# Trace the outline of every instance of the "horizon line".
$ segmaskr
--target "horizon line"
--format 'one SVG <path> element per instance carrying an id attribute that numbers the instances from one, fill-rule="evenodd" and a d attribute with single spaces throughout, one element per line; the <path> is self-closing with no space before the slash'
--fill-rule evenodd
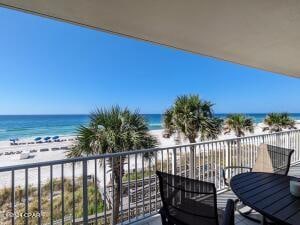
<path id="1" fill-rule="evenodd" d="M 87 116 L 91 114 L 89 113 L 53 113 L 55 114 L 49 113 L 51 114 L 0 114 L 0 116 Z M 260 114 L 277 113 L 281 113 L 284 111 L 280 112 L 274 111 L 276 112 L 216 112 L 213 114 Z M 163 115 L 163 113 L 139 113 L 142 115 Z M 300 114 L 300 112 L 288 112 L 286 113 L 293 114 Z"/>

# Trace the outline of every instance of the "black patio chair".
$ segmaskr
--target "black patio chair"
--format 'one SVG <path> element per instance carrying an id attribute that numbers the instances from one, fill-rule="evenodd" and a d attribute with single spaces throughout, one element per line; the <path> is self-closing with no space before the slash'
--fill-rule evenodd
<path id="1" fill-rule="evenodd" d="M 254 164 L 253 168 L 249 167 L 239 166 L 233 166 L 225 167 L 222 171 L 224 182 L 226 186 L 230 187 L 230 181 L 233 176 L 240 173 L 249 172 L 266 172 L 280 174 L 287 175 L 289 171 L 291 162 L 291 157 L 294 152 L 294 150 L 266 144 L 261 144 L 259 147 L 258 153 L 255 164 Z M 252 213 L 253 209 L 250 209 L 243 212 L 239 209 L 243 206 L 242 202 L 241 205 L 235 207 L 240 214 L 245 217 L 260 224 L 261 220 L 255 218 L 249 215 Z M 236 206 L 239 202 L 236 198 L 235 202 Z"/>
<path id="2" fill-rule="evenodd" d="M 234 202 L 229 199 L 226 206 L 225 212 L 217 209 L 217 204 L 216 189 L 214 184 L 206 182 L 169 174 L 157 171 L 157 173 L 159 180 L 160 192 L 163 205 L 160 211 L 163 225 L 220 225 L 218 224 L 227 225 L 234 225 Z"/>

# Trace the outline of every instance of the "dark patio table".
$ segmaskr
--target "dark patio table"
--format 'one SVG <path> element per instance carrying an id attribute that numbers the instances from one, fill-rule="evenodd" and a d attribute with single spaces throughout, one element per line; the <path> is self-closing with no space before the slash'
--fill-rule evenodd
<path id="1" fill-rule="evenodd" d="M 246 205 L 254 209 L 265 217 L 270 219 L 278 224 L 283 225 L 300 225 L 300 198 L 295 197 L 290 194 L 289 187 L 289 183 L 291 179 L 296 179 L 298 178 L 283 175 L 268 173 L 252 172 L 247 173 L 243 173 L 235 176 L 231 179 L 231 189 L 242 202 Z M 263 217 L 262 225 L 265 221 Z"/>

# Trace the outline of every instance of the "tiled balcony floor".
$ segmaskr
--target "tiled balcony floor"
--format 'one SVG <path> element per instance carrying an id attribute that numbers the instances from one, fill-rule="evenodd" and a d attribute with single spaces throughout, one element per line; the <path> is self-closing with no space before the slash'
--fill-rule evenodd
<path id="1" fill-rule="evenodd" d="M 232 198 L 230 199 L 234 199 L 237 197 L 230 191 L 228 191 L 218 195 L 218 208 L 223 209 L 224 209 L 227 201 L 227 199 Z M 159 215 L 156 215 L 141 221 L 137 223 L 140 225 L 161 225 L 161 220 Z M 257 223 L 251 221 L 243 217 L 238 213 L 236 211 L 235 216 L 235 224 L 238 225 L 257 225 Z M 289 175 L 292 176 L 299 177 L 300 179 L 300 164 L 299 164 L 292 166 L 290 169 Z"/>

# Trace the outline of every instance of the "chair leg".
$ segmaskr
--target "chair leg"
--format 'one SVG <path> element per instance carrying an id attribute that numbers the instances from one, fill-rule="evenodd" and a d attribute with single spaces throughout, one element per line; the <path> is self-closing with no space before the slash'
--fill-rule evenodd
<path id="1" fill-rule="evenodd" d="M 238 208 L 238 212 L 241 214 L 248 215 L 252 213 L 253 209 L 249 209 L 249 210 L 245 212 L 241 212 Z"/>
<path id="2" fill-rule="evenodd" d="M 249 208 L 251 209 L 246 211 L 247 212 L 242 212 L 237 205 L 240 201 L 237 199 L 235 202 L 235 206 L 237 207 L 235 207 L 238 213 L 244 217 L 256 223 L 261 223 L 261 220 L 253 217 L 248 214 L 251 214 L 253 210 L 254 209 Z"/>
<path id="3" fill-rule="evenodd" d="M 169 225 L 167 221 L 166 213 L 164 209 L 162 207 L 159 211 L 160 215 L 161 215 L 162 225 Z"/>

